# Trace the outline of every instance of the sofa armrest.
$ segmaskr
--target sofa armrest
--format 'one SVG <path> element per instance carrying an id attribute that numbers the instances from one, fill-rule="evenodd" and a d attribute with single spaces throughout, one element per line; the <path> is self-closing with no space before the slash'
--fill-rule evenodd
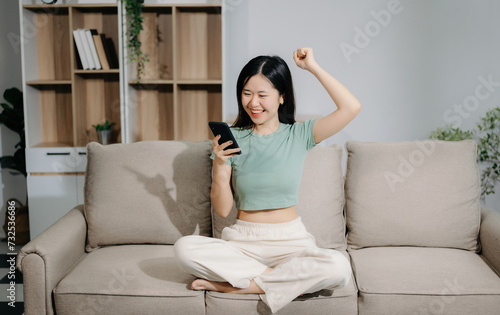
<path id="1" fill-rule="evenodd" d="M 500 212 L 493 210 L 493 209 L 485 207 L 481 209 L 481 223 L 479 236 L 480 240 L 481 248 L 481 254 L 488 263 L 494 268 L 496 272 L 500 275 Z"/>
<path id="2" fill-rule="evenodd" d="M 25 315 L 36 314 L 54 314 L 52 293 L 54 288 L 65 275 L 85 254 L 85 245 L 87 229 L 87 225 L 83 211 L 83 204 L 74 208 L 43 232 L 20 249 L 17 259 L 17 265 L 23 274 L 24 301 L 25 311 Z"/>

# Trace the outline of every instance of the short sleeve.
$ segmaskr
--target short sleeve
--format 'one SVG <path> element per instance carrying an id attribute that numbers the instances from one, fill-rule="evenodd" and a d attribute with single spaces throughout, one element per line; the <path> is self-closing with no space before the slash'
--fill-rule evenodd
<path id="1" fill-rule="evenodd" d="M 314 119 L 303 121 L 305 122 L 299 123 L 295 123 L 294 125 L 295 129 L 294 131 L 295 135 L 301 139 L 305 143 L 307 150 L 311 150 L 316 144 L 314 140 L 314 130 L 313 132 L 314 125 L 317 119 L 318 118 L 314 118 Z"/>
<path id="2" fill-rule="evenodd" d="M 232 163 L 233 159 L 231 156 L 226 162 L 227 165 L 231 165 L 232 167 Z M 215 159 L 215 155 L 212 151 L 210 158 L 213 160 Z"/>

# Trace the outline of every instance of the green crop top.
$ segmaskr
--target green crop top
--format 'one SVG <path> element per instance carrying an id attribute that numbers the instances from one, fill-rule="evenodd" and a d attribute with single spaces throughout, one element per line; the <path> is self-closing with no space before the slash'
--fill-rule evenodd
<path id="1" fill-rule="evenodd" d="M 232 185 L 234 192 L 234 198 L 237 209 L 249 211 L 253 210 L 274 209 L 292 206 L 298 204 L 298 194 L 305 158 L 309 150 L 315 146 L 313 128 L 316 118 L 301 123 L 287 124 L 281 123 L 277 131 L 268 135 L 253 134 L 250 129 L 231 128 L 237 142 L 242 150 L 242 154 L 228 159 L 227 164 L 232 165 Z M 215 158 L 213 152 L 211 158 Z"/>

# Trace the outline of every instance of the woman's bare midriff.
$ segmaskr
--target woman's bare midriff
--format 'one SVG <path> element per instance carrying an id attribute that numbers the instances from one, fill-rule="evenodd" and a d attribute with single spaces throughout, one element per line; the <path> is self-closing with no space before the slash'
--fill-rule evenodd
<path id="1" fill-rule="evenodd" d="M 240 220 L 257 223 L 280 223 L 289 222 L 294 220 L 299 217 L 296 211 L 295 206 L 291 206 L 291 207 L 276 209 L 262 210 L 252 211 L 238 210 L 238 219 Z"/>

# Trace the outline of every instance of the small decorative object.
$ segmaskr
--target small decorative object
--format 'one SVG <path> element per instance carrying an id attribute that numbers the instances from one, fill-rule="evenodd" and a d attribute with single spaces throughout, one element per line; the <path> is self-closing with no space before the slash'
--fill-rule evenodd
<path id="1" fill-rule="evenodd" d="M 468 139 L 476 140 L 477 144 L 478 154 L 477 158 L 479 163 L 483 164 L 484 168 L 481 175 L 481 185 L 482 187 L 481 196 L 483 200 L 486 195 L 495 193 L 495 186 L 500 180 L 500 107 L 496 107 L 488 111 L 477 126 L 477 130 L 468 131 L 464 131 L 458 128 L 451 126 L 447 126 L 444 128 L 438 128 L 431 133 L 431 138 L 436 139 L 450 141 L 456 141 Z"/>
<path id="2" fill-rule="evenodd" d="M 45 4 L 54 4 L 58 1 L 56 0 L 43 0 L 41 1 Z"/>
<path id="3" fill-rule="evenodd" d="M 106 119 L 105 123 L 103 124 L 92 125 L 96 130 L 98 138 L 99 143 L 104 144 L 102 145 L 110 144 L 113 131 L 115 124 L 114 122 L 110 122 Z"/>

